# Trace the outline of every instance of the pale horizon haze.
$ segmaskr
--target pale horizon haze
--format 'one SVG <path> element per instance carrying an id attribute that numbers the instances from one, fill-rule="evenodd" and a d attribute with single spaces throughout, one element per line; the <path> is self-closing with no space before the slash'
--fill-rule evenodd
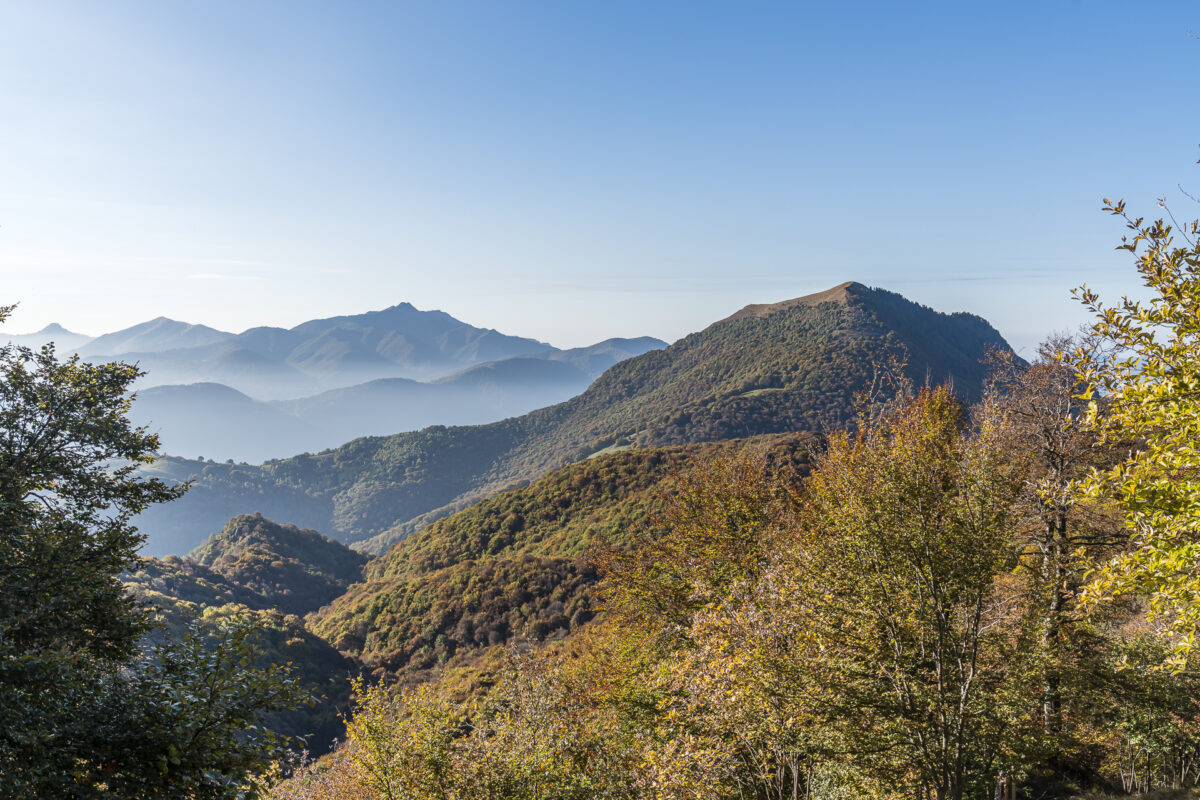
<path id="1" fill-rule="evenodd" d="M 163 316 L 231 331 L 374 310 L 401 303 L 445 311 L 465 322 L 572 348 L 617 335 L 677 339 L 751 303 L 768 303 L 822 290 L 849 279 L 889 289 L 938 310 L 979 313 L 1026 356 L 1047 333 L 1072 329 L 1088 319 L 1069 292 L 1085 281 L 1109 301 L 1140 290 L 1130 257 L 1114 251 L 1124 228 L 1100 210 L 1102 197 L 1125 198 L 1135 216 L 1157 217 L 1163 195 L 1180 221 L 1198 216 L 1200 112 L 1188 91 L 1200 66 L 1200 7 L 1182 2 L 1125 3 L 1082 0 L 971 3 L 651 2 L 240 3 L 46 2 L 0 6 L 0 302 L 21 304 L 2 332 L 29 333 L 53 321 L 92 336 Z"/>

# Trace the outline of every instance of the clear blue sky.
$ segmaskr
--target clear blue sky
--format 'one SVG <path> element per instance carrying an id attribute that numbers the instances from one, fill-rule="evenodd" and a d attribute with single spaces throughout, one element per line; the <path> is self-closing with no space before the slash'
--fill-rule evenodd
<path id="1" fill-rule="evenodd" d="M 1034 2 L 537 2 L 59 2 L 39 0 L 0 5 L 0 293 L 23 305 L 7 329 L 27 332 L 53 320 L 91 334 L 162 315 L 233 330 L 384 307 L 402 301 L 444 310 L 469 322 L 571 346 L 618 334 L 677 338 L 751 302 L 772 302 L 852 279 L 892 289 L 942 310 L 970 310 L 989 318 L 1020 348 L 1084 320 L 1068 291 L 1085 280 L 1110 296 L 1138 289 L 1129 259 L 1112 252 L 1122 228 L 1099 211 L 1102 196 L 1121 196 L 1148 216 L 1162 193 L 1187 217 L 1200 212 L 1175 186 L 1200 190 L 1200 112 L 1194 91 L 1200 58 L 1200 6 L 1192 2 L 1045 0 Z"/>

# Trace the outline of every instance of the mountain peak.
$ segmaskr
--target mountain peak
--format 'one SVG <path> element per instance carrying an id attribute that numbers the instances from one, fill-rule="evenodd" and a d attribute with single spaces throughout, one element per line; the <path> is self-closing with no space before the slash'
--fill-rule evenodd
<path id="1" fill-rule="evenodd" d="M 871 290 L 863 284 L 852 281 L 847 281 L 824 291 L 800 297 L 769 304 L 751 304 L 722 321 L 727 321 L 746 318 L 762 318 L 796 306 L 814 306 L 824 303 L 848 304 L 854 299 L 860 298 Z"/>

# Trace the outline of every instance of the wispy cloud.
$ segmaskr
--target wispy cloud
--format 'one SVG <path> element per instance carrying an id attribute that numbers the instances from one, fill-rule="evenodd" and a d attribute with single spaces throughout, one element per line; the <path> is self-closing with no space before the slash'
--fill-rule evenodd
<path id="1" fill-rule="evenodd" d="M 227 258 L 191 258 L 187 259 L 180 259 L 180 263 L 208 264 L 218 266 L 241 266 L 272 267 L 273 264 L 263 261 Z"/>
<path id="2" fill-rule="evenodd" d="M 259 276 L 253 275 L 235 275 L 216 273 L 196 273 L 188 276 L 191 280 L 224 281 L 255 281 L 263 279 Z"/>
<path id="3" fill-rule="evenodd" d="M 477 296 L 520 296 L 538 294 L 578 294 L 601 293 L 636 294 L 688 294 L 721 293 L 752 286 L 773 287 L 794 287 L 798 281 L 793 276 L 759 276 L 755 277 L 725 276 L 612 274 L 601 276 L 583 276 L 572 279 L 508 279 L 476 284 L 473 289 L 464 289 L 459 293 Z"/>

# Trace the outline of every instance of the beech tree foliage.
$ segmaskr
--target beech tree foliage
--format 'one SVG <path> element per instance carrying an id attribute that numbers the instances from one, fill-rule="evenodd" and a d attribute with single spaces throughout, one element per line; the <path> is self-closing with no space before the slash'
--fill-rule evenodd
<path id="1" fill-rule="evenodd" d="M 807 485 L 807 499 L 794 546 L 775 577 L 788 607 L 795 609 L 799 666 L 819 687 L 851 750 L 875 754 L 868 769 L 879 777 L 930 788 L 938 799 L 965 797 L 972 787 L 989 781 L 1003 745 L 1005 696 L 1011 671 L 1021 663 L 1010 643 L 1018 618 L 998 579 L 1014 565 L 1011 510 L 1015 487 L 1007 465 L 982 435 L 967 436 L 965 410 L 946 388 L 921 391 L 888 416 L 854 434 L 835 434 Z"/>
<path id="2" fill-rule="evenodd" d="M 1200 623 L 1200 434 L 1200 240 L 1200 221 L 1178 228 L 1161 219 L 1151 222 L 1128 215 L 1124 202 L 1106 201 L 1106 210 L 1123 219 L 1129 232 L 1118 247 L 1134 255 L 1136 268 L 1150 296 L 1144 302 L 1124 297 L 1119 304 L 1106 304 L 1086 285 L 1077 296 L 1095 315 L 1092 344 L 1076 350 L 1076 365 L 1090 404 L 1083 420 L 1109 446 L 1125 446 L 1128 456 L 1112 466 L 1095 470 L 1080 486 L 1087 495 L 1112 499 L 1122 510 L 1135 547 L 1099 569 L 1089 587 L 1089 598 L 1135 594 L 1147 596 L 1154 616 L 1174 634 L 1177 649 L 1174 661 L 1180 667 L 1194 645 L 1196 628 Z"/>
<path id="3" fill-rule="evenodd" d="M 298 698 L 284 668 L 253 669 L 247 627 L 235 624 L 209 635 L 198 630 L 155 649 L 141 647 L 152 622 L 151 613 L 128 595 L 117 576 L 136 564 L 142 539 L 131 520 L 149 506 L 176 498 L 185 490 L 136 473 L 156 457 L 157 437 L 129 423 L 130 385 L 140 374 L 136 367 L 119 363 L 90 364 L 75 357 L 60 361 L 51 345 L 37 350 L 11 345 L 0 348 L 0 797 L 176 797 L 219 798 L 247 795 L 250 775 L 266 766 L 270 743 L 252 728 L 262 712 Z"/>

